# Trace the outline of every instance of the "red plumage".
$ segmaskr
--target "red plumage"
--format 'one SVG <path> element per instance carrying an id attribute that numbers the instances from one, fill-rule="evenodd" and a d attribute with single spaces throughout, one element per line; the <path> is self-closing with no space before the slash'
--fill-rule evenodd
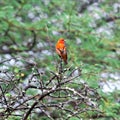
<path id="1" fill-rule="evenodd" d="M 67 52 L 65 42 L 66 41 L 62 38 L 60 38 L 56 44 L 56 52 L 61 58 L 62 60 L 63 58 L 64 63 L 67 64 Z"/>

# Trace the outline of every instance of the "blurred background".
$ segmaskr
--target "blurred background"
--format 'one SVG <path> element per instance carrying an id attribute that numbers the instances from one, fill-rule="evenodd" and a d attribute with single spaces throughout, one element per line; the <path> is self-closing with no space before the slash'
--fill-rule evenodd
<path id="1" fill-rule="evenodd" d="M 29 78 L 31 73 L 34 72 L 33 68 L 35 67 L 39 68 L 39 71 L 44 73 L 48 70 L 57 71 L 58 57 L 55 51 L 55 45 L 58 39 L 62 37 L 66 40 L 67 49 L 68 53 L 68 63 L 67 67 L 79 67 L 83 70 L 80 79 L 86 82 L 90 86 L 94 88 L 99 88 L 98 90 L 101 95 L 105 97 L 106 102 L 102 103 L 100 107 L 101 110 L 105 111 L 106 115 L 102 120 L 118 120 L 120 115 L 120 1 L 118 0 L 11 0 L 0 0 L 0 79 L 9 79 L 13 74 L 17 76 L 16 77 L 21 79 L 20 84 L 25 85 L 26 84 L 25 80 Z M 7 70 L 9 73 L 5 74 Z"/>

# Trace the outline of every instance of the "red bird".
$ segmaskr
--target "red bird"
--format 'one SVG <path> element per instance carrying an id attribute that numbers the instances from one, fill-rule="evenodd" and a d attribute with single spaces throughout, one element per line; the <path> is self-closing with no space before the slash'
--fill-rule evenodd
<path id="1" fill-rule="evenodd" d="M 61 58 L 62 60 L 63 58 L 64 63 L 67 64 L 67 53 L 66 49 L 65 40 L 62 38 L 60 38 L 57 43 L 56 46 L 56 52 Z"/>

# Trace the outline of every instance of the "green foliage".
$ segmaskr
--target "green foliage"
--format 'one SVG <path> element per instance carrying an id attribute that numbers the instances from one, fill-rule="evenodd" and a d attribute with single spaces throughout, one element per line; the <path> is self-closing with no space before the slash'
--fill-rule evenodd
<path id="1" fill-rule="evenodd" d="M 10 117 L 9 120 L 20 120 L 20 117 Z"/>
<path id="2" fill-rule="evenodd" d="M 81 79 L 82 79 L 94 88 L 98 88 L 99 86 L 98 82 L 100 78 L 100 74 L 104 71 L 112 72 L 119 71 L 120 65 L 120 53 L 119 55 L 120 49 L 119 50 L 120 43 L 120 33 L 119 35 L 120 27 L 120 21 L 118 18 L 114 23 L 114 28 L 112 29 L 112 33 L 109 34 L 110 38 L 106 36 L 105 31 L 109 32 L 109 29 L 103 31 L 103 34 L 96 32 L 97 28 L 101 27 L 108 26 L 107 22 L 105 20 L 101 19 L 97 21 L 91 14 L 89 10 L 85 10 L 83 14 L 79 13 L 79 5 L 83 4 L 77 0 L 74 1 L 70 0 L 53 0 L 49 1 L 45 0 L 18 0 L 20 1 L 1 0 L 0 3 L 0 48 L 0 52 L 1 56 L 10 53 L 14 57 L 16 57 L 16 54 L 21 57 L 25 59 L 27 58 L 31 59 L 36 62 L 35 66 L 36 65 L 43 69 L 50 70 L 56 70 L 56 61 L 58 60 L 57 56 L 55 52 L 55 43 L 60 37 L 64 37 L 66 40 L 68 52 L 68 66 L 72 65 L 81 67 L 82 71 Z M 105 94 L 101 92 L 101 96 L 107 97 L 107 102 L 101 103 L 101 108 L 105 113 L 105 115 L 114 118 L 118 118 L 118 113 L 119 115 L 118 109 L 120 108 L 119 104 L 115 102 L 117 100 L 112 97 L 112 101 L 111 98 L 112 95 L 102 95 Z M 105 0 L 99 4 L 100 9 L 108 15 L 115 17 L 112 15 L 119 16 L 120 13 L 112 14 L 113 8 L 111 5 L 118 2 L 118 0 L 111 1 Z M 30 74 L 32 70 L 32 67 L 27 70 L 29 71 L 24 71 L 20 72 L 21 68 L 14 66 L 9 69 L 16 74 L 16 78 L 23 80 L 23 77 Z M 32 43 L 28 40 L 35 39 L 35 44 L 33 48 L 31 46 Z M 40 79 L 44 79 L 45 82 L 50 75 L 46 76 L 42 75 Z M 3 46 L 7 46 L 8 52 L 5 53 L 2 48 Z M 25 54 L 26 52 L 34 50 L 32 55 Z M 96 21 L 96 27 L 91 26 L 93 21 Z M 95 11 L 102 17 L 102 12 Z M 13 120 L 18 120 L 18 117 L 8 119 L 10 120 L 15 119 Z M 74 117 L 69 120 L 77 120 L 79 119 Z M 34 39 L 32 31 L 34 31 L 36 35 Z M 76 85 L 69 85 L 75 88 L 79 87 Z M 77 39 L 79 39 L 81 43 L 77 43 Z M 7 86 L 5 84 L 1 86 L 4 88 Z M 41 43 L 41 45 L 37 47 L 38 43 Z M 27 94 L 32 94 L 29 90 Z M 47 51 L 44 54 L 45 49 Z M 22 62 L 25 63 L 24 59 Z"/>
<path id="3" fill-rule="evenodd" d="M 115 99 L 114 101 L 114 96 L 113 95 L 115 94 L 110 94 L 106 96 L 108 97 L 107 99 L 105 94 L 104 97 L 103 101 L 100 106 L 100 109 L 105 112 L 106 118 L 110 118 L 108 119 L 113 118 L 119 119 L 119 114 L 120 110 L 119 112 L 120 106 L 120 104 L 118 103 L 116 103 Z"/>
<path id="4" fill-rule="evenodd" d="M 76 117 L 72 117 L 72 118 L 69 119 L 71 120 L 78 120 L 80 119 Z"/>

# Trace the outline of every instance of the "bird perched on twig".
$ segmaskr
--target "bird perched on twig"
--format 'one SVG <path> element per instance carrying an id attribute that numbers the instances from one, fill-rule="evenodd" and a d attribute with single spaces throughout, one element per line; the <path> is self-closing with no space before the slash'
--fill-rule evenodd
<path id="1" fill-rule="evenodd" d="M 64 62 L 66 65 L 67 63 L 67 52 L 66 48 L 65 41 L 63 38 L 60 38 L 56 44 L 55 48 L 56 46 L 56 52 Z"/>

